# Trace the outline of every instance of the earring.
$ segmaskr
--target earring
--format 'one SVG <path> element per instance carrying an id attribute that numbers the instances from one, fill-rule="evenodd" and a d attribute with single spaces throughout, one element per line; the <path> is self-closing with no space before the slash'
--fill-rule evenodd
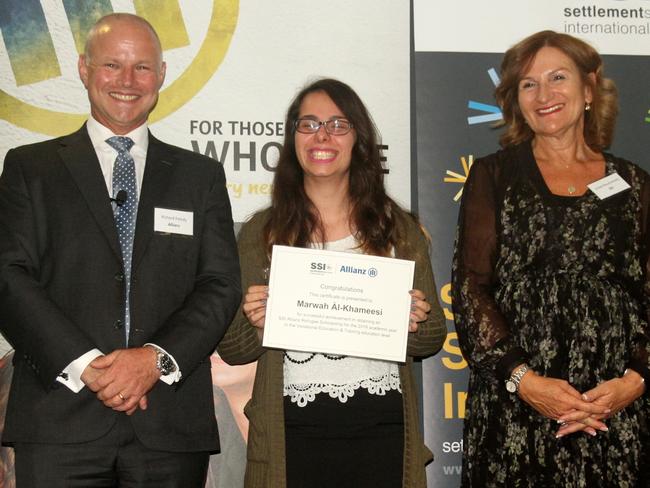
<path id="1" fill-rule="evenodd" d="M 591 107 L 591 103 L 590 102 L 586 102 L 585 107 L 585 111 L 590 111 Z"/>

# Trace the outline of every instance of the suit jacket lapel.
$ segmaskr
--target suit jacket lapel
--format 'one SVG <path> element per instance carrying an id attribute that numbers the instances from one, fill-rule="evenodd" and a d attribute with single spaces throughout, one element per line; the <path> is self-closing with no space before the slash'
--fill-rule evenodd
<path id="1" fill-rule="evenodd" d="M 165 192 L 169 184 L 173 171 L 173 161 L 169 156 L 164 144 L 155 138 L 149 132 L 149 143 L 141 192 L 139 200 L 132 259 L 132 268 L 136 269 L 154 232 L 154 207 L 160 203 L 160 198 Z"/>
<path id="2" fill-rule="evenodd" d="M 85 124 L 80 130 L 62 139 L 59 154 L 85 200 L 98 225 L 106 237 L 112 250 L 120 261 L 122 259 L 110 198 L 97 156 L 87 133 Z"/>

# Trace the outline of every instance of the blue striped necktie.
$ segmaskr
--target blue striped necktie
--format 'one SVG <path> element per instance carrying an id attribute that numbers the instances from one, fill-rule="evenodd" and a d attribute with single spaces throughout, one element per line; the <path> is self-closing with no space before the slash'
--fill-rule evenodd
<path id="1" fill-rule="evenodd" d="M 127 345 L 129 336 L 130 324 L 130 292 L 132 257 L 133 244 L 136 220 L 138 201 L 135 163 L 129 151 L 135 143 L 130 137 L 114 136 L 105 141 L 118 152 L 113 169 L 112 183 L 113 199 L 122 190 L 126 192 L 126 199 L 117 205 L 115 209 L 115 220 L 123 259 L 125 292 L 125 312 L 124 321 Z"/>

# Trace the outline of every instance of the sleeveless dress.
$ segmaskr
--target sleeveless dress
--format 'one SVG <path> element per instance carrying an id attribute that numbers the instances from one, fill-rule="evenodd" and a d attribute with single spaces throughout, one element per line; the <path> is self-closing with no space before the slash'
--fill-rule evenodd
<path id="1" fill-rule="evenodd" d="M 632 188 L 602 200 L 590 191 L 579 197 L 554 196 L 545 184 L 528 143 L 503 150 L 475 163 L 464 191 L 453 270 L 455 323 L 463 351 L 471 366 L 464 434 L 463 486 L 625 487 L 650 486 L 647 475 L 640 474 L 648 465 L 648 397 L 647 393 L 607 421 L 609 433 L 600 432 L 594 437 L 580 432 L 556 440 L 557 423 L 540 415 L 517 396 L 506 392 L 503 381 L 515 365 L 525 361 L 540 375 L 566 380 L 579 391 L 587 391 L 603 381 L 622 376 L 627 366 L 648 376 L 649 331 L 648 322 L 648 211 L 650 204 L 650 179 L 644 171 L 628 162 L 606 154 L 606 174 L 617 172 Z"/>

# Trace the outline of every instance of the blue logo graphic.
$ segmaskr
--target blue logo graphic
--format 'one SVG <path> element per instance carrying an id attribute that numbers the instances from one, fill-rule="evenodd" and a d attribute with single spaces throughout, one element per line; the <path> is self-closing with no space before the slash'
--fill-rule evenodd
<path id="1" fill-rule="evenodd" d="M 476 115 L 468 117 L 468 124 L 472 125 L 497 121 L 502 119 L 502 112 L 497 106 L 469 100 L 467 108 L 485 113 L 481 115 Z M 499 84 L 500 80 L 495 68 L 490 68 L 487 72 L 491 79 L 495 87 Z"/>
<path id="2" fill-rule="evenodd" d="M 376 277 L 378 275 L 378 271 L 376 268 L 372 267 L 368 269 L 368 276 L 372 277 Z"/>

